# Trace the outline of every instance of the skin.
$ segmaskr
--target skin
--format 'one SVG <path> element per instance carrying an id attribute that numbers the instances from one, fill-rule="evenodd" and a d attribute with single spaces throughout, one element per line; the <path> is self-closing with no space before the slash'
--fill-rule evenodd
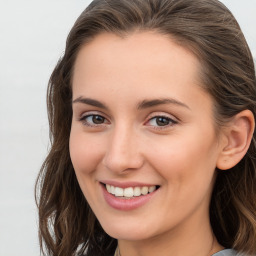
<path id="1" fill-rule="evenodd" d="M 79 184 L 87 200 L 103 228 L 110 236 L 117 238 L 122 256 L 152 255 L 199 256 L 210 255 L 222 249 L 213 235 L 209 219 L 209 204 L 216 174 L 215 169 L 226 142 L 221 130 L 216 134 L 213 111 L 213 100 L 200 86 L 200 64 L 194 55 L 187 50 L 173 42 L 170 38 L 151 32 L 136 32 L 123 38 L 108 33 L 99 35 L 80 50 L 74 67 L 73 86 L 73 117 L 70 138 L 70 154 Z M 141 182 L 161 186 L 148 202 L 139 208 L 129 211 L 117 210 L 108 205 L 104 198 L 100 184 L 101 180 Z M 167 103 L 137 108 L 144 101 L 166 99 L 173 99 Z M 80 98 L 89 98 L 101 103 L 106 107 L 85 102 Z M 160 115 L 168 119 L 161 127 L 157 121 Z M 92 115 L 102 117 L 97 125 L 93 120 Z"/>

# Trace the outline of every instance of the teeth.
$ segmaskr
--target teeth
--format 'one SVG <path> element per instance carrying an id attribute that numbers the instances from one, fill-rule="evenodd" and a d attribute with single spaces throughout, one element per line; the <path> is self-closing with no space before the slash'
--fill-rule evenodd
<path id="1" fill-rule="evenodd" d="M 124 189 L 117 187 L 116 186 L 114 191 L 116 192 L 114 192 L 115 196 L 120 197 L 124 196 Z"/>
<path id="2" fill-rule="evenodd" d="M 141 191 L 140 187 L 135 187 L 133 190 L 133 195 L 136 196 L 140 196 L 141 195 Z"/>
<path id="3" fill-rule="evenodd" d="M 141 193 L 144 195 L 148 194 L 149 188 L 144 186 L 143 188 L 142 186 Z"/>
<path id="4" fill-rule="evenodd" d="M 149 191 L 148 189 L 149 193 L 150 193 L 156 190 L 156 186 L 153 186 L 149 187 Z"/>
<path id="5" fill-rule="evenodd" d="M 108 184 L 106 184 L 106 188 L 109 193 L 111 193 L 111 186 Z"/>
<path id="6" fill-rule="evenodd" d="M 156 186 L 152 186 L 148 187 L 147 186 L 139 187 L 132 187 L 124 188 L 124 189 L 119 187 L 115 187 L 111 185 L 107 184 L 106 183 L 106 188 L 108 192 L 116 196 L 117 197 L 121 197 L 130 198 L 138 196 L 145 195 L 149 193 L 151 193 L 156 190 Z"/>
<path id="7" fill-rule="evenodd" d="M 115 194 L 115 187 L 113 186 L 110 187 L 110 192 L 111 194 Z"/>
<path id="8" fill-rule="evenodd" d="M 125 188 L 124 191 L 124 197 L 133 197 L 133 192 L 134 194 L 133 189 L 132 187 L 128 187 L 130 188 Z"/>

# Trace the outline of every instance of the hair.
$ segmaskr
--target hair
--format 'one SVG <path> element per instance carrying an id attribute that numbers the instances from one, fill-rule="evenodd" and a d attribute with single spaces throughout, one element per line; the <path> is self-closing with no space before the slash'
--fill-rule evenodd
<path id="1" fill-rule="evenodd" d="M 39 235 L 42 254 L 57 256 L 84 255 L 96 256 L 103 255 L 113 255 L 118 242 L 106 234 L 100 225 L 80 189 L 71 161 L 69 153 L 69 140 L 72 116 L 72 76 L 74 64 L 80 49 L 99 34 L 104 33 L 113 33 L 122 37 L 136 31 L 154 31 L 163 35 L 168 35 L 178 44 L 191 51 L 201 63 L 203 87 L 212 97 L 214 102 L 216 123 L 219 128 L 233 116 L 246 109 L 256 115 L 256 84 L 254 64 L 252 56 L 243 34 L 236 20 L 231 13 L 223 4 L 216 0 L 94 0 L 85 10 L 76 21 L 68 36 L 64 54 L 57 64 L 50 78 L 47 93 L 47 102 L 50 133 L 51 148 L 41 168 L 36 185 L 36 198 L 39 211 Z M 233 248 L 238 251 L 256 255 L 256 135 L 255 131 L 248 151 L 241 161 L 234 167 L 227 171 L 216 170 L 217 177 L 212 196 L 210 207 L 210 218 L 213 231 L 220 244 L 227 248 Z"/>

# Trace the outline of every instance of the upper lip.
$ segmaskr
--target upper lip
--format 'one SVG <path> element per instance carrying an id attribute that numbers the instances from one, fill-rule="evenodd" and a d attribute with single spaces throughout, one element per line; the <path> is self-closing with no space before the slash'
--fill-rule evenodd
<path id="1" fill-rule="evenodd" d="M 159 186 L 156 184 L 152 184 L 139 182 L 133 181 L 122 182 L 111 180 L 101 180 L 100 183 L 111 185 L 115 187 L 125 188 L 132 187 L 142 187 L 147 186 L 145 187 L 155 186 Z"/>

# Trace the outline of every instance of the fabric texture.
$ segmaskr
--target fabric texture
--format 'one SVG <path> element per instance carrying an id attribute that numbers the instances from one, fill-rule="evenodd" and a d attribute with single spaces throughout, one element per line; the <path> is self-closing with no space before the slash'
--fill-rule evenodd
<path id="1" fill-rule="evenodd" d="M 231 249 L 226 249 L 224 250 L 223 250 L 212 255 L 213 256 L 238 256 L 237 252 Z"/>
<path id="2" fill-rule="evenodd" d="M 235 250 L 231 249 L 225 249 L 212 255 L 213 256 L 242 256 L 242 255 L 237 253 Z M 115 253 L 114 256 L 118 256 L 120 255 L 119 252 L 118 248 L 117 248 Z M 243 256 L 245 256 L 244 254 Z"/>

